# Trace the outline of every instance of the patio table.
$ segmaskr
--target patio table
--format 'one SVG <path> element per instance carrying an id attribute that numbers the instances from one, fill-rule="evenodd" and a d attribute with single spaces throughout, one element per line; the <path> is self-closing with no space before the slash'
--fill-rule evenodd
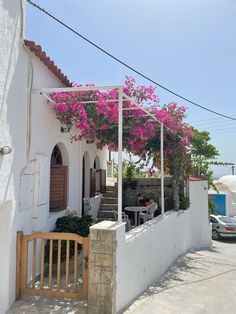
<path id="1" fill-rule="evenodd" d="M 136 228 L 138 225 L 138 213 L 142 212 L 147 211 L 147 207 L 143 206 L 134 206 L 130 207 L 125 207 L 124 210 L 127 211 L 134 212 L 134 220 L 135 220 L 134 222 Z"/>

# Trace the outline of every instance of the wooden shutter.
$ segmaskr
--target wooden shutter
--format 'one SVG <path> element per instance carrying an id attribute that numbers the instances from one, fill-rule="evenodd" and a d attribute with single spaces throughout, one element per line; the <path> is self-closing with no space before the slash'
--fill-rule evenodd
<path id="1" fill-rule="evenodd" d="M 94 197 L 95 196 L 96 186 L 96 169 L 92 168 L 90 168 L 90 197 Z"/>
<path id="2" fill-rule="evenodd" d="M 59 211 L 65 209 L 67 205 L 67 166 L 55 166 L 51 167 L 50 188 L 50 211 Z"/>
<path id="3" fill-rule="evenodd" d="M 105 193 L 106 191 L 106 171 L 105 169 L 101 169 L 100 176 L 100 183 L 101 193 Z"/>

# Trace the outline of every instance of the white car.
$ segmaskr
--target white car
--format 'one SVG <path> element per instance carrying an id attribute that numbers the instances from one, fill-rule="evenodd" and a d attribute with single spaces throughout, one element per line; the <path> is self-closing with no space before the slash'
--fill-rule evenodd
<path id="1" fill-rule="evenodd" d="M 221 238 L 225 237 L 229 238 L 236 237 L 236 221 L 231 218 L 232 217 L 215 215 L 210 215 L 210 221 L 212 224 L 212 237 L 214 240 L 218 240 Z"/>

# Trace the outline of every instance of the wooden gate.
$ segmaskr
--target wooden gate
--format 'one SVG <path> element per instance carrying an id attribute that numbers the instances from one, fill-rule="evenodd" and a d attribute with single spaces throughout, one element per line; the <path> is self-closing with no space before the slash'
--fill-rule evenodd
<path id="1" fill-rule="evenodd" d="M 25 294 L 49 297 L 80 299 L 86 300 L 88 296 L 88 238 L 84 238 L 76 234 L 70 233 L 42 232 L 35 232 L 31 234 L 24 235 L 22 231 L 17 232 L 16 255 L 16 298 L 19 299 L 21 295 Z M 78 267 L 81 266 L 81 271 Z"/>

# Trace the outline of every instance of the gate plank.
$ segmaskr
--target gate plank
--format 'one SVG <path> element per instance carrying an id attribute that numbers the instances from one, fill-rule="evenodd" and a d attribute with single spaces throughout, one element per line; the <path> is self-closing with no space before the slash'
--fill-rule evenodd
<path id="1" fill-rule="evenodd" d="M 21 265 L 22 269 L 21 282 L 21 293 L 24 293 L 27 287 L 27 279 L 28 261 L 28 242 L 26 237 L 24 235 L 22 238 L 22 244 L 21 259 L 22 263 Z"/>
<path id="2" fill-rule="evenodd" d="M 77 262 L 78 254 L 78 244 L 75 240 L 74 244 L 75 248 L 74 246 L 74 292 L 77 292 L 77 268 L 78 266 Z"/>
<path id="3" fill-rule="evenodd" d="M 43 296 L 47 297 L 60 298 L 69 298 L 75 300 L 79 299 L 77 293 L 71 292 L 57 291 L 53 290 L 39 289 L 26 288 L 25 291 L 26 294 L 31 295 Z"/>
<path id="4" fill-rule="evenodd" d="M 57 264 L 58 262 L 57 267 L 57 291 L 60 291 L 60 279 L 61 263 L 61 241 L 59 238 L 58 243 L 58 257 Z"/>
<path id="5" fill-rule="evenodd" d="M 33 232 L 33 233 L 28 235 L 24 235 L 24 239 L 25 238 L 29 241 L 31 241 L 36 238 L 39 239 L 45 239 L 45 240 L 49 239 L 58 240 L 58 239 L 65 240 L 71 240 L 79 242 L 81 244 L 83 244 L 85 238 L 73 233 L 69 233 L 51 232 Z"/>
<path id="6" fill-rule="evenodd" d="M 70 240 L 67 240 L 66 245 L 66 280 L 65 287 L 65 291 L 68 291 L 68 287 L 69 271 L 69 256 L 70 244 Z"/>
<path id="7" fill-rule="evenodd" d="M 21 260 L 22 242 L 23 233 L 22 231 L 18 231 L 17 234 L 16 251 L 16 299 L 19 299 L 21 296 Z"/>
<path id="8" fill-rule="evenodd" d="M 50 243 L 49 254 L 49 288 L 51 291 L 52 287 L 52 261 L 53 245 L 53 239 L 50 239 Z"/>
<path id="9" fill-rule="evenodd" d="M 37 239 L 34 239 L 33 242 L 33 252 L 32 267 L 32 287 L 35 288 L 36 271 L 36 253 L 37 243 Z"/>
<path id="10" fill-rule="evenodd" d="M 83 253 L 83 280 L 82 295 L 82 299 L 85 300 L 88 298 L 88 265 L 89 247 L 89 240 L 88 238 L 84 238 Z"/>
<path id="11" fill-rule="evenodd" d="M 40 268 L 40 288 L 42 289 L 44 286 L 44 260 L 45 250 L 45 246 L 44 239 L 41 239 L 41 253 Z"/>

